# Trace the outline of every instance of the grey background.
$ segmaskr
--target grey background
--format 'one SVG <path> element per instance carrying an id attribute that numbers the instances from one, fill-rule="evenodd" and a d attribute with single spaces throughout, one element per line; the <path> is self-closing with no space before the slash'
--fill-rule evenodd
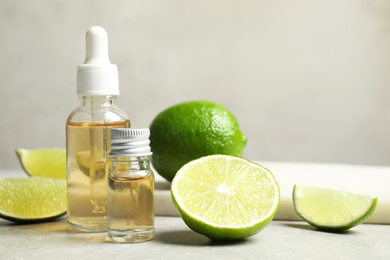
<path id="1" fill-rule="evenodd" d="M 272 1 L 248 0 L 200 0 L 194 1 L 172 0 L 120 0 L 112 1 L 92 0 L 76 1 L 42 0 L 34 1 L 0 0 L 0 91 L 1 103 L 0 168 L 19 168 L 14 149 L 21 148 L 65 147 L 65 121 L 70 112 L 78 106 L 75 81 L 77 65 L 83 63 L 85 54 L 85 33 L 90 26 L 99 25 L 108 30 L 110 60 L 119 66 L 121 94 L 117 102 L 128 114 L 134 127 L 147 127 L 160 111 L 176 103 L 196 99 L 207 99 L 223 104 L 236 115 L 243 133 L 249 138 L 243 157 L 254 160 L 345 163 L 355 164 L 390 165 L 390 72 L 390 1 L 382 0 L 276 0 Z"/>

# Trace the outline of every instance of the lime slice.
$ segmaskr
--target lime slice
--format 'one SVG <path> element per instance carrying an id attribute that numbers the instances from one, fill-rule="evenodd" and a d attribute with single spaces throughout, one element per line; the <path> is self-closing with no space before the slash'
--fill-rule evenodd
<path id="1" fill-rule="evenodd" d="M 342 191 L 337 191 L 329 189 L 324 189 L 299 185 L 295 185 L 293 191 L 293 199 L 294 209 L 300 217 L 310 224 L 321 229 L 330 230 L 346 230 L 362 223 L 373 213 L 377 204 L 377 198 L 365 195 L 360 195 Z"/>
<path id="2" fill-rule="evenodd" d="M 271 172 L 259 165 L 241 158 L 225 155 L 211 155 L 187 163 L 178 171 L 171 184 L 171 193 L 174 201 L 184 221 L 191 229 L 212 239 L 225 240 L 242 239 L 257 233 L 270 223 L 278 208 L 280 197 L 279 187 Z"/>
<path id="3" fill-rule="evenodd" d="M 31 176 L 36 177 L 46 177 L 59 178 L 66 179 L 66 149 L 38 149 L 34 150 L 22 149 L 17 149 L 16 153 L 23 168 L 26 173 Z"/>
<path id="4" fill-rule="evenodd" d="M 31 178 L 16 178 L 0 179 L 0 217 L 6 219 L 17 222 L 39 222 L 52 219 L 66 213 L 67 204 L 66 191 L 66 179 L 33 177 Z"/>

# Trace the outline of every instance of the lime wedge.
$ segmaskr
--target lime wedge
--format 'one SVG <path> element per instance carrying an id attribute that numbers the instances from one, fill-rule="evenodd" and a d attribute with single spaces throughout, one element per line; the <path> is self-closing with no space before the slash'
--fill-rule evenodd
<path id="1" fill-rule="evenodd" d="M 299 185 L 295 185 L 293 191 L 293 199 L 294 209 L 301 218 L 310 224 L 321 229 L 330 230 L 346 230 L 362 223 L 373 213 L 377 204 L 377 198 L 365 195 L 360 195 L 347 192 Z"/>
<path id="2" fill-rule="evenodd" d="M 246 238 L 257 233 L 270 223 L 278 208 L 280 197 L 279 187 L 271 172 L 259 165 L 241 158 L 225 155 L 211 155 L 187 163 L 178 171 L 171 184 L 171 193 L 174 201 L 184 221 L 191 229 L 212 239 L 221 240 L 230 240 Z"/>
<path id="3" fill-rule="evenodd" d="M 36 177 L 46 177 L 59 178 L 66 179 L 66 149 L 38 149 L 34 150 L 22 149 L 17 149 L 16 153 L 23 168 L 26 173 L 31 176 Z"/>
<path id="4" fill-rule="evenodd" d="M 91 159 L 91 152 L 89 151 L 82 151 L 80 152 L 76 152 L 76 162 L 79 169 L 79 170 L 87 176 L 90 176 L 91 172 L 93 176 L 100 176 L 104 175 L 108 172 L 111 167 L 111 161 L 107 160 L 93 161 Z"/>
<path id="5" fill-rule="evenodd" d="M 33 177 L 31 178 L 16 178 L 0 179 L 0 217 L 6 219 L 17 222 L 39 222 L 52 219 L 66 213 L 67 204 L 66 191 L 66 179 Z"/>
<path id="6" fill-rule="evenodd" d="M 90 151 L 83 151 L 79 152 L 76 152 L 76 160 L 78 168 L 86 175 L 89 176 L 90 167 L 91 159 L 91 155 Z"/>

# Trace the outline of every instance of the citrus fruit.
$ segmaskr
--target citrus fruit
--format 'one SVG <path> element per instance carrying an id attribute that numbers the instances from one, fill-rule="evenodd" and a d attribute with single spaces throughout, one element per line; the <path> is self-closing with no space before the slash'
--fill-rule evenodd
<path id="1" fill-rule="evenodd" d="M 166 179 L 171 181 L 179 169 L 186 163 L 192 160 L 205 156 L 215 154 L 223 154 L 235 156 L 241 156 L 247 140 L 240 130 L 237 120 L 234 116 L 228 109 L 221 105 L 210 101 L 189 101 L 171 106 L 157 115 L 152 122 L 150 126 L 150 144 L 153 154 L 152 159 L 152 163 L 157 172 Z"/>
<path id="2" fill-rule="evenodd" d="M 76 152 L 76 162 L 78 167 L 85 175 L 89 176 L 90 167 L 91 159 L 91 155 L 90 151 L 79 151 L 81 152 Z"/>
<path id="3" fill-rule="evenodd" d="M 32 178 L 12 178 L 0 179 L 0 217 L 6 219 L 17 222 L 39 222 L 52 219 L 66 213 L 67 204 L 66 181 L 67 180 L 56 178 L 30 177 Z"/>
<path id="4" fill-rule="evenodd" d="M 108 172 L 111 167 L 111 161 L 91 161 L 91 152 L 89 151 L 79 151 L 81 152 L 76 152 L 76 162 L 79 169 L 82 172 L 87 176 L 90 176 L 91 172 L 91 168 L 93 170 L 92 175 L 93 176 L 101 176 Z"/>
<path id="5" fill-rule="evenodd" d="M 337 191 L 329 189 L 325 189 L 300 185 L 295 185 L 293 191 L 293 202 L 296 213 L 304 220 L 310 224 L 321 229 L 330 230 L 346 230 L 362 223 L 373 213 L 377 204 L 377 198 L 366 195 L 360 195 L 342 191 Z"/>
<path id="6" fill-rule="evenodd" d="M 278 208 L 280 197 L 279 187 L 270 171 L 259 165 L 241 158 L 225 155 L 210 155 L 190 162 L 184 165 L 177 173 L 171 184 L 171 191 L 172 197 L 184 221 L 191 229 L 212 239 L 221 240 L 232 240 L 245 238 L 257 233 L 270 223 Z"/>
<path id="7" fill-rule="evenodd" d="M 52 148 L 50 149 L 37 149 L 33 150 L 25 149 L 17 149 L 16 152 L 18 158 L 24 170 L 28 175 L 36 177 L 44 177 L 61 178 L 66 179 L 66 149 L 60 149 Z"/>

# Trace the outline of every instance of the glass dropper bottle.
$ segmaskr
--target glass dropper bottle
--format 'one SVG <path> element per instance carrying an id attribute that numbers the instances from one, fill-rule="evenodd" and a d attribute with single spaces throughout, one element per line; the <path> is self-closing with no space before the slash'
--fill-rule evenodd
<path id="1" fill-rule="evenodd" d="M 107 32 L 99 26 L 93 26 L 86 32 L 86 56 L 85 63 L 78 66 L 77 77 L 77 92 L 81 103 L 69 116 L 66 123 L 67 174 L 67 191 L 68 197 L 67 220 L 71 228 L 81 231 L 90 232 L 102 232 L 107 231 L 107 179 L 110 166 L 109 154 L 110 144 L 110 128 L 130 127 L 130 122 L 126 113 L 115 105 L 116 98 L 119 94 L 117 66 L 110 63 L 108 56 L 108 47 Z"/>

